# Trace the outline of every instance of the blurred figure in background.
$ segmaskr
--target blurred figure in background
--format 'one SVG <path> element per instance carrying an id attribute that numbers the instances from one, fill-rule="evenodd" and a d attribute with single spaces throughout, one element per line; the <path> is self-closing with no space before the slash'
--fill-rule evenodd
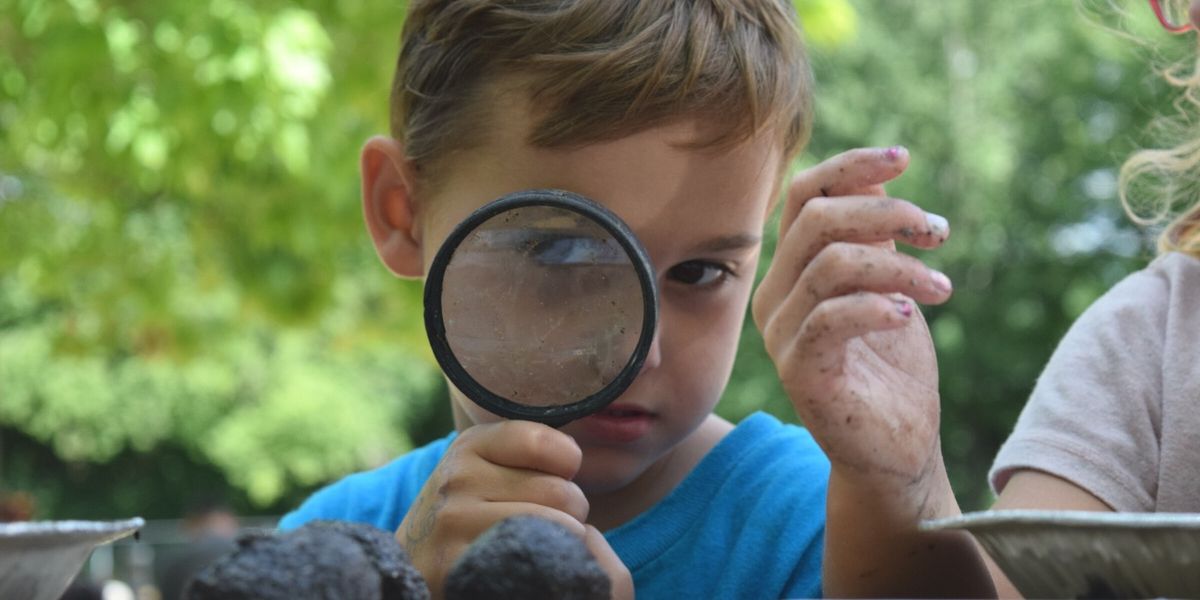
<path id="1" fill-rule="evenodd" d="M 12 493 L 0 492 L 0 523 L 27 521 L 32 519 L 35 509 L 35 504 L 32 496 L 25 492 L 17 491 Z"/>
<path id="2" fill-rule="evenodd" d="M 184 588 L 193 575 L 236 547 L 235 539 L 240 527 L 238 518 L 224 502 L 204 499 L 194 503 L 183 519 L 181 526 L 186 539 L 185 543 L 178 551 L 167 554 L 164 558 L 158 579 L 163 600 L 177 600 L 181 598 Z"/>

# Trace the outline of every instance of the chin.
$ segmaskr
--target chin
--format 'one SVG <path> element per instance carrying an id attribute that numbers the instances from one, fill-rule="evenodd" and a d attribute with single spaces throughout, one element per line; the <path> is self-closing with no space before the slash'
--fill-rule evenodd
<path id="1" fill-rule="evenodd" d="M 614 452 L 607 449 L 589 449 L 585 450 L 583 464 L 579 472 L 573 480 L 587 496 L 604 495 L 618 491 L 627 486 L 643 474 L 649 466 L 643 457 Z"/>

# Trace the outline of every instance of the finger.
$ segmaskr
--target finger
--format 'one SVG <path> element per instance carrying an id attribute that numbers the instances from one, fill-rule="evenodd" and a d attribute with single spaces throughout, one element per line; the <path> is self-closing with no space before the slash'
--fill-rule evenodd
<path id="1" fill-rule="evenodd" d="M 530 470 L 502 468 L 499 474 L 502 480 L 497 482 L 487 482 L 486 487 L 480 492 L 483 499 L 490 502 L 529 502 L 555 509 L 571 516 L 580 522 L 585 522 L 589 513 L 590 505 L 585 495 L 576 483 L 556 476 Z"/>
<path id="2" fill-rule="evenodd" d="M 608 576 L 612 584 L 612 590 L 611 599 L 616 600 L 634 600 L 634 588 L 631 574 L 629 570 L 612 549 L 600 531 L 593 526 L 587 525 L 584 541 L 586 546 L 601 568 Z"/>
<path id="3" fill-rule="evenodd" d="M 952 285 L 948 277 L 909 255 L 869 246 L 839 242 L 826 247 L 801 275 L 775 311 L 760 324 L 765 341 L 789 336 L 798 329 L 816 305 L 828 299 L 863 292 L 872 292 L 880 294 L 898 293 L 924 304 L 939 304 L 947 301 L 952 293 Z"/>
<path id="4" fill-rule="evenodd" d="M 819 301 L 860 291 L 883 293 L 900 293 L 922 304 L 939 304 L 948 300 L 953 290 L 951 281 L 946 275 L 929 267 L 912 256 L 871 246 L 839 242 L 824 248 L 798 280 L 793 293 Z"/>
<path id="5" fill-rule="evenodd" d="M 829 247 L 802 275 L 781 300 L 771 300 L 774 310 L 758 309 L 754 315 L 768 349 L 788 345 L 821 304 L 842 297 L 870 294 L 901 294 L 922 302 L 934 304 L 944 302 L 951 293 L 949 279 L 910 257 L 871 247 L 851 244 L 836 244 Z"/>
<path id="6" fill-rule="evenodd" d="M 532 502 L 508 501 L 490 502 L 476 500 L 472 501 L 449 501 L 417 514 L 407 514 L 396 532 L 396 539 L 412 554 L 420 547 L 448 548 L 453 542 L 468 544 L 499 521 L 518 515 L 530 515 L 555 522 L 581 538 L 585 535 L 584 521 L 560 510 Z M 439 549 L 438 555 L 446 554 Z"/>
<path id="7" fill-rule="evenodd" d="M 842 372 L 846 356 L 847 344 L 852 340 L 872 332 L 898 329 L 909 323 L 918 310 L 907 298 L 867 292 L 860 293 L 828 299 L 817 305 L 807 317 L 793 339 L 778 341 L 774 352 L 780 357 L 777 363 L 784 381 L 806 381 L 820 388 L 823 380 L 839 376 Z"/>
<path id="8" fill-rule="evenodd" d="M 510 517 L 520 515 L 529 515 L 549 520 L 565 527 L 569 532 L 582 538 L 586 537 L 586 529 L 583 522 L 568 514 L 539 504 L 522 502 L 493 502 L 471 507 L 478 512 L 478 518 L 482 521 L 484 526 L 476 530 L 478 535 L 497 522 Z"/>
<path id="9" fill-rule="evenodd" d="M 468 544 L 495 524 L 507 518 L 519 515 L 531 515 L 558 523 L 572 533 L 582 538 L 586 533 L 583 522 L 573 516 L 558 510 L 535 503 L 523 502 L 479 502 L 451 502 L 440 508 L 433 516 L 437 544 L 453 541 L 464 541 Z"/>
<path id="10" fill-rule="evenodd" d="M 816 199 L 805 210 L 805 214 L 794 222 L 791 230 L 782 235 L 769 268 L 754 296 L 752 310 L 755 321 L 760 328 L 792 289 L 814 258 L 832 244 L 850 242 L 858 244 L 875 244 L 885 251 L 892 251 L 891 240 L 898 239 L 916 247 L 931 248 L 941 244 L 949 235 L 949 224 L 943 217 L 924 211 L 910 202 L 887 198 L 848 197 L 836 199 Z M 919 300 L 923 302 L 937 302 L 922 296 Z"/>
<path id="11" fill-rule="evenodd" d="M 871 195 L 882 194 L 882 184 L 895 178 L 907 168 L 910 159 L 908 151 L 904 147 L 896 146 L 889 148 L 863 148 L 846 151 L 799 173 L 793 179 L 788 191 L 788 197 L 781 216 L 781 231 L 788 229 L 796 216 L 807 202 L 816 197 L 829 197 L 863 193 Z"/>
<path id="12" fill-rule="evenodd" d="M 895 240 L 911 246 L 927 249 L 935 248 L 943 244 L 950 235 L 949 223 L 944 217 L 924 210 L 915 204 L 906 200 L 884 197 L 852 196 L 848 197 L 814 199 L 805 208 L 800 218 L 794 221 L 789 230 L 781 230 L 780 246 L 789 251 L 789 256 L 802 261 L 810 260 L 822 246 L 835 241 L 844 241 L 860 243 L 875 243 Z"/>
<path id="13" fill-rule="evenodd" d="M 470 430 L 478 429 L 472 443 L 472 448 L 483 459 L 494 464 L 521 469 L 535 470 L 569 480 L 574 478 L 581 465 L 582 452 L 575 440 L 565 433 L 543 424 L 526 421 L 513 420 L 473 427 Z"/>
<path id="14" fill-rule="evenodd" d="M 761 326 L 761 316 L 786 296 L 809 263 L 828 245 L 838 242 L 852 242 L 862 244 L 888 243 L 881 246 L 889 250 L 891 240 L 898 239 L 916 247 L 931 248 L 940 245 L 949 237 L 949 224 L 943 217 L 924 211 L 910 202 L 891 198 L 847 197 L 835 199 L 817 198 L 806 207 L 803 215 L 793 223 L 791 230 L 782 234 L 770 267 L 756 293 L 753 307 L 756 320 Z"/>

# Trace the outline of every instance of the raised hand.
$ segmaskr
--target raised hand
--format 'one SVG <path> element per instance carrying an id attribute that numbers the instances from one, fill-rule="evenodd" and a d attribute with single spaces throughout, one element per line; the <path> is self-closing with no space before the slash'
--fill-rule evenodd
<path id="1" fill-rule="evenodd" d="M 909 163 L 908 152 L 901 148 L 852 150 L 797 175 L 790 187 L 774 260 L 755 296 L 752 312 L 796 412 L 832 461 L 827 508 L 823 590 L 827 596 L 987 596 L 995 593 L 975 546 L 965 534 L 931 534 L 917 531 L 920 519 L 959 514 L 946 474 L 939 441 L 940 414 L 936 357 L 926 323 L 916 305 L 946 302 L 952 292 L 949 280 L 916 259 L 896 251 L 896 242 L 927 249 L 939 247 L 950 234 L 946 220 L 904 200 L 887 197 L 882 185 L 902 173 Z"/>
<path id="2" fill-rule="evenodd" d="M 896 148 L 850 150 L 798 175 L 792 183 L 780 224 L 780 236 L 774 260 L 754 299 L 753 313 L 785 388 L 797 412 L 829 456 L 840 475 L 854 479 L 892 479 L 899 484 L 908 484 L 927 474 L 938 451 L 939 402 L 936 359 L 926 324 L 915 303 L 942 303 L 951 296 L 950 280 L 914 258 L 895 251 L 895 241 L 923 248 L 937 248 L 949 235 L 947 222 L 907 201 L 885 197 L 882 184 L 903 172 L 908 163 L 908 152 Z"/>

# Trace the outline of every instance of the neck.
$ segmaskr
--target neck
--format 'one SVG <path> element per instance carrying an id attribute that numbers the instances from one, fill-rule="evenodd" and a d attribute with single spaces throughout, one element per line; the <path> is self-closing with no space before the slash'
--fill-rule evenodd
<path id="1" fill-rule="evenodd" d="M 710 414 L 694 432 L 652 464 L 627 485 L 611 491 L 587 494 L 590 510 L 587 521 L 601 531 L 607 531 L 624 524 L 650 509 L 674 490 L 687 477 L 710 450 L 734 428 L 726 419 Z"/>

